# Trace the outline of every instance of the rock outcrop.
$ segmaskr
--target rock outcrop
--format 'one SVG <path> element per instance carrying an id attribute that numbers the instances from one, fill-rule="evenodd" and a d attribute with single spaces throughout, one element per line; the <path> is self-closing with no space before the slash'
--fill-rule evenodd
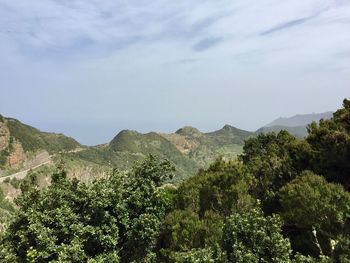
<path id="1" fill-rule="evenodd" d="M 22 146 L 19 142 L 15 141 L 12 144 L 12 150 L 7 160 L 7 165 L 10 167 L 17 167 L 23 163 L 26 159 L 26 156 Z"/>
<path id="2" fill-rule="evenodd" d="M 2 118 L 0 118 L 0 151 L 7 149 L 9 145 L 10 137 L 10 132 L 6 124 L 6 120 Z"/>

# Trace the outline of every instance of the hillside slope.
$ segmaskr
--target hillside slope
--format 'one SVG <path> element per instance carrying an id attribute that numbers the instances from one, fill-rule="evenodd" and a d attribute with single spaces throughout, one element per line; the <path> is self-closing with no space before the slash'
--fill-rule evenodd
<path id="1" fill-rule="evenodd" d="M 176 174 L 177 176 L 176 180 L 180 180 L 180 178 L 196 171 L 199 167 L 196 162 L 191 160 L 174 146 L 170 141 L 156 133 L 152 132 L 146 134 L 142 134 L 136 131 L 123 130 L 114 137 L 109 144 L 92 147 L 77 153 L 70 153 L 71 158 L 76 158 L 101 165 L 108 165 L 122 169 L 130 168 L 134 163 L 143 159 L 149 154 L 155 155 L 161 158 L 166 158 L 175 164 L 177 170 Z"/>
<path id="2" fill-rule="evenodd" d="M 254 134 L 247 131 L 241 130 L 229 125 L 225 125 L 222 129 L 213 132 L 203 133 L 192 127 L 185 127 L 172 134 L 160 134 L 174 144 L 180 151 L 194 161 L 201 167 L 205 167 L 219 156 L 225 157 L 229 159 L 234 158 L 241 153 L 244 141 Z"/>
<path id="3" fill-rule="evenodd" d="M 82 146 L 75 140 L 62 134 L 43 132 L 37 129 L 12 118 L 6 118 L 0 115 L 0 169 L 19 168 L 24 162 L 34 158 L 40 152 L 45 151 L 50 154 L 54 154 L 63 151 L 72 151 Z"/>
<path id="4" fill-rule="evenodd" d="M 91 162 L 100 165 L 110 165 L 122 169 L 126 169 L 132 166 L 136 161 L 140 161 L 149 154 L 152 154 L 170 160 L 176 167 L 177 171 L 175 181 L 181 180 L 181 178 L 194 174 L 200 168 L 205 168 L 220 155 L 230 159 L 235 157 L 242 152 L 243 141 L 254 134 L 253 133 L 241 130 L 226 124 L 222 129 L 214 132 L 204 133 L 193 127 L 184 127 L 171 134 L 158 133 L 152 132 L 143 134 L 136 131 L 124 130 L 117 134 L 108 144 L 91 147 L 77 153 L 70 153 L 71 158 Z"/>

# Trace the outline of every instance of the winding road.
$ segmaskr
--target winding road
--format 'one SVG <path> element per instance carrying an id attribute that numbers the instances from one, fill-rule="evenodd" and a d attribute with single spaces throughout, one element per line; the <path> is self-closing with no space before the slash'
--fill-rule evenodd
<path id="1" fill-rule="evenodd" d="M 53 161 L 49 160 L 40 164 L 25 170 L 9 175 L 8 176 L 0 177 L 0 183 L 2 183 L 4 181 L 9 178 L 10 179 L 16 178 L 17 179 L 21 179 L 25 178 L 27 174 L 30 170 L 35 169 L 41 166 L 48 164 L 52 162 Z"/>

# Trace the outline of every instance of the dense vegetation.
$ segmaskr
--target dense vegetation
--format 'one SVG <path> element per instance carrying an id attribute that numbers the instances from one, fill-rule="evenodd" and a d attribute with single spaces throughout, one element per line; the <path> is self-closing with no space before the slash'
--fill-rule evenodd
<path id="1" fill-rule="evenodd" d="M 0 232 L 4 230 L 6 225 L 11 218 L 15 210 L 12 204 L 7 200 L 6 200 L 2 189 L 0 187 Z"/>
<path id="2" fill-rule="evenodd" d="M 308 129 L 309 134 L 305 140 L 298 139 L 284 131 L 259 135 L 246 141 L 241 155 L 238 160 L 217 159 L 209 168 L 200 170 L 197 174 L 176 186 L 167 184 L 174 173 L 174 168 L 169 161 L 150 156 L 127 172 L 113 171 L 108 177 L 87 182 L 68 179 L 62 164 L 52 176 L 52 184 L 43 190 L 38 189 L 35 175 L 21 185 L 22 194 L 16 201 L 18 211 L 0 239 L 0 262 L 167 262 L 192 263 L 196 262 L 279 263 L 350 263 L 350 101 L 344 99 L 343 108 L 335 112 L 332 119 L 311 124 Z"/>

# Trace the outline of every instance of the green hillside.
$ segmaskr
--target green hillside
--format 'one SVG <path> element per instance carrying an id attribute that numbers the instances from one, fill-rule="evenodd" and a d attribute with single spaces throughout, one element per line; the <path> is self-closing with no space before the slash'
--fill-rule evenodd
<path id="1" fill-rule="evenodd" d="M 209 133 L 201 133 L 198 129 L 191 127 L 184 127 L 171 134 L 160 134 L 153 132 L 142 134 L 136 131 L 124 130 L 119 133 L 113 138 L 109 144 L 91 147 L 77 153 L 68 154 L 73 158 L 90 162 L 100 165 L 110 165 L 122 169 L 130 168 L 134 163 L 143 159 L 150 154 L 170 160 L 177 168 L 175 181 L 188 176 L 200 168 L 205 168 L 220 155 L 228 159 L 236 158 L 238 154 L 242 153 L 243 144 L 246 139 L 253 135 L 251 132 L 244 131 L 228 125 L 225 125 L 222 129 Z"/>
<path id="2" fill-rule="evenodd" d="M 112 140 L 108 145 L 91 147 L 78 153 L 70 153 L 71 157 L 95 163 L 101 165 L 110 165 L 122 169 L 130 168 L 134 163 L 143 159 L 150 154 L 157 156 L 161 158 L 167 159 L 176 165 L 177 169 L 177 175 L 176 180 L 179 180 L 180 178 L 196 171 L 199 167 L 196 162 L 193 161 L 179 151 L 173 144 L 163 137 L 158 134 L 153 132 L 145 134 L 142 134 L 135 131 L 123 130 L 116 136 Z"/>
<path id="3" fill-rule="evenodd" d="M 212 132 L 206 133 L 202 133 L 195 128 L 191 127 L 185 127 L 179 130 L 174 134 L 161 134 L 174 144 L 177 148 L 200 166 L 205 168 L 219 156 L 222 156 L 228 159 L 235 158 L 238 154 L 242 153 L 244 141 L 253 135 L 253 133 L 247 131 L 241 130 L 229 125 L 225 125 L 222 129 Z"/>
<path id="4" fill-rule="evenodd" d="M 31 162 L 41 151 L 41 153 L 45 151 L 50 155 L 56 154 L 62 151 L 65 152 L 72 151 L 83 146 L 73 139 L 62 134 L 43 132 L 31 126 L 25 124 L 13 118 L 6 118 L 0 115 L 0 175 L 4 174 L 9 171 L 18 170 L 24 168 L 29 169 L 23 166 L 26 162 Z M 38 160 L 35 162 L 41 162 Z M 34 166 L 39 164 L 37 163 Z"/>
<path id="5" fill-rule="evenodd" d="M 77 141 L 72 138 L 66 136 L 62 134 L 43 132 L 35 128 L 28 125 L 24 124 L 19 121 L 15 119 L 10 118 L 6 118 L 11 137 L 19 141 L 25 151 L 34 151 L 40 149 L 44 149 L 51 153 L 62 151 L 68 151 L 73 150 L 81 146 Z"/>

